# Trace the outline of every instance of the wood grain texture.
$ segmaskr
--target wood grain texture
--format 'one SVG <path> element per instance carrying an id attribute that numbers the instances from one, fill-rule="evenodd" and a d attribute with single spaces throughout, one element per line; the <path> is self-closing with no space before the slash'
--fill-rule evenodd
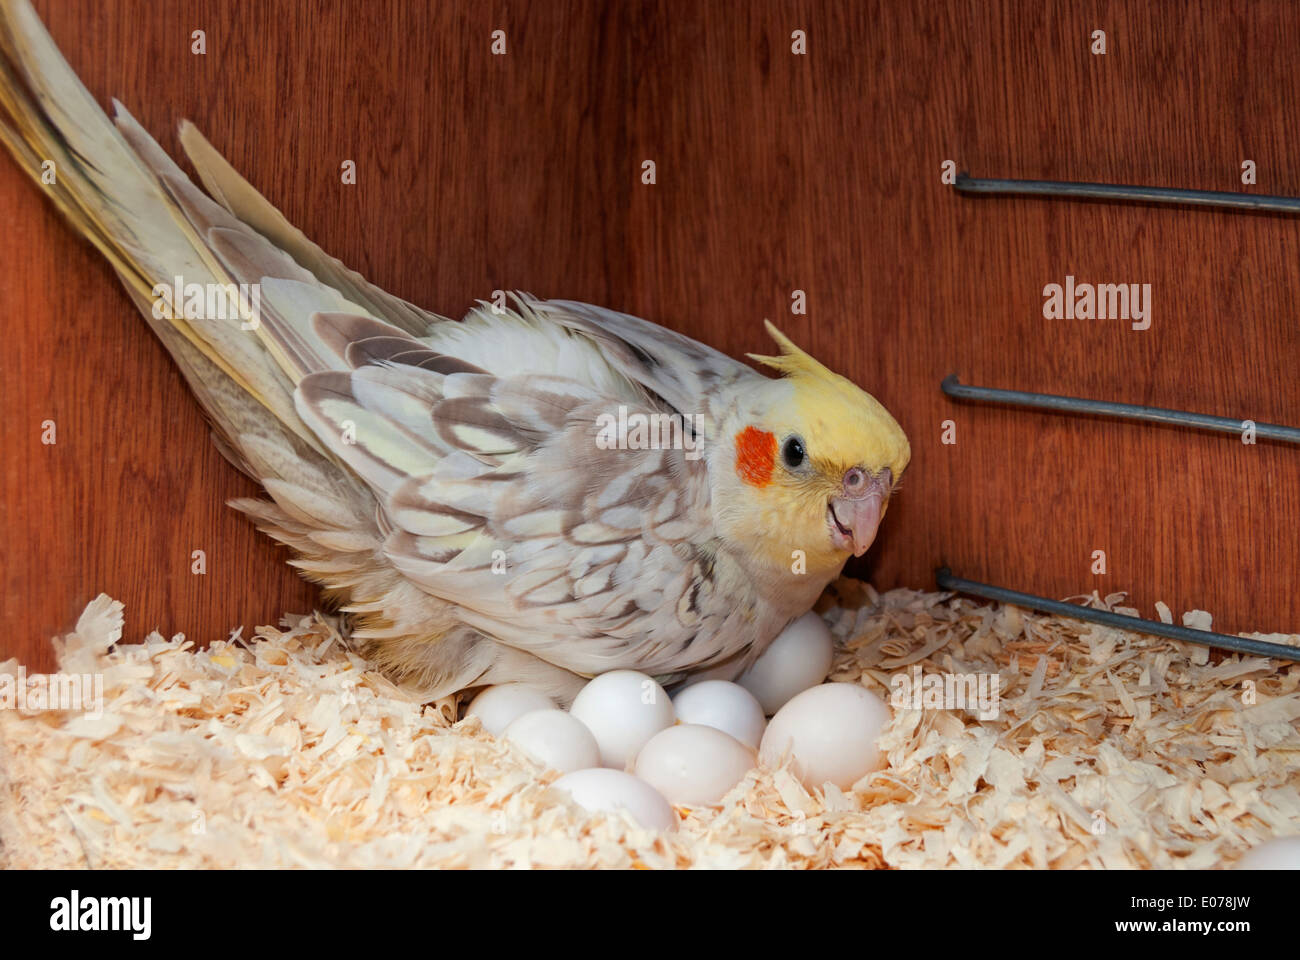
<path id="1" fill-rule="evenodd" d="M 498 288 L 582 299 L 645 316 L 735 354 L 766 348 L 762 317 L 879 397 L 912 435 L 914 464 L 866 569 L 879 586 L 933 586 L 933 567 L 1053 596 L 1127 589 L 1148 616 L 1155 600 L 1214 611 L 1220 629 L 1300 630 L 1300 454 L 1293 447 L 1169 429 L 949 403 L 938 385 L 952 371 L 969 383 L 1088 396 L 1299 424 L 1300 219 L 1176 209 L 958 196 L 939 181 L 944 159 L 976 174 L 1238 189 L 1241 160 L 1257 162 L 1260 193 L 1300 193 L 1300 95 L 1293 81 L 1300 12 L 1296 4 L 1003 3 L 235 3 L 66 0 L 37 4 L 54 36 L 95 97 L 118 97 L 176 155 L 175 124 L 189 116 L 243 173 L 314 239 L 386 289 L 451 316 Z M 48 639 L 101 590 L 127 602 L 128 638 L 156 626 L 203 642 L 312 604 L 312 591 L 224 500 L 254 492 L 214 451 L 194 401 L 96 253 L 76 239 L 8 160 L 0 164 L 0 305 L 9 333 L 9 356 L 0 368 L 4 549 L 0 653 L 48 668 Z M 1139 333 L 1121 321 L 1043 320 L 1041 288 L 1070 274 L 1082 281 L 1151 283 L 1154 323 Z M 490 56 L 491 30 L 506 29 L 509 54 Z M 1088 53 L 1093 29 L 1107 31 L 1107 55 Z M 808 55 L 789 52 L 793 29 L 807 30 Z M 208 55 L 190 54 L 192 30 L 207 31 Z M 789 314 L 794 289 L 807 291 L 808 315 Z M 1108 575 L 1089 573 L 1095 549 L 1108 551 Z M 44 419 L 57 421 L 58 444 L 39 444 Z M 190 573 L 192 550 L 208 552 L 207 575 Z M 941 421 L 957 422 L 957 445 L 940 444 Z M 357 185 L 340 183 L 340 163 L 356 161 Z M 657 184 L 640 183 L 642 161 L 655 161 Z"/>

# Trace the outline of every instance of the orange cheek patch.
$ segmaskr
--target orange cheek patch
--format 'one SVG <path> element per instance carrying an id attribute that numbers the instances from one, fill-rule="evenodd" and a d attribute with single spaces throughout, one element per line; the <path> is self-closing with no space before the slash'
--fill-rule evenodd
<path id="1" fill-rule="evenodd" d="M 771 482 L 776 450 L 776 438 L 774 434 L 749 426 L 735 435 L 736 457 L 736 473 L 744 482 L 763 488 Z"/>

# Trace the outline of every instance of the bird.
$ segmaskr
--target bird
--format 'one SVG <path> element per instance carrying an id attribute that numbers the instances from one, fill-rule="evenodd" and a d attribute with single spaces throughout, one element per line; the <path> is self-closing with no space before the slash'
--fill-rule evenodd
<path id="1" fill-rule="evenodd" d="M 223 455 L 267 494 L 230 503 L 293 554 L 290 563 L 342 614 L 361 653 L 396 684 L 427 701 L 498 683 L 528 683 L 566 705 L 590 678 L 617 669 L 637 670 L 666 684 L 700 676 L 735 679 L 792 621 L 809 610 L 849 557 L 866 553 L 911 458 L 905 430 L 877 399 L 819 362 L 766 321 L 777 353 L 748 356 L 772 375 L 661 325 L 591 304 L 515 294 L 506 303 L 480 301 L 460 322 L 423 310 L 374 286 L 313 243 L 247 182 L 187 120 L 178 138 L 204 189 L 200 189 L 118 101 L 110 119 L 68 65 L 27 0 L 0 0 L 0 139 L 75 229 L 100 250 L 194 392 Z"/>

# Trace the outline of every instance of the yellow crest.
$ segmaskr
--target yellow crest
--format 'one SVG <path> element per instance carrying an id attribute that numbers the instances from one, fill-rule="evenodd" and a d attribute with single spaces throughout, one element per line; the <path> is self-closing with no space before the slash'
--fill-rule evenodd
<path id="1" fill-rule="evenodd" d="M 864 465 L 874 468 L 889 466 L 897 478 L 910 460 L 910 449 L 906 436 L 896 421 L 876 399 L 844 377 L 833 372 L 796 345 L 770 322 L 765 320 L 765 327 L 782 352 L 780 356 L 747 354 L 751 359 L 777 370 L 794 383 L 797 391 L 795 403 L 803 429 L 812 433 L 816 446 L 809 451 L 840 463 L 850 465 L 865 461 Z"/>
<path id="2" fill-rule="evenodd" d="M 807 376 L 827 378 L 832 380 L 840 378 L 814 358 L 802 350 L 787 337 L 769 320 L 764 319 L 764 324 L 768 333 L 783 351 L 781 356 L 760 355 L 751 353 L 746 355 L 751 359 L 778 370 L 788 376 Z"/>

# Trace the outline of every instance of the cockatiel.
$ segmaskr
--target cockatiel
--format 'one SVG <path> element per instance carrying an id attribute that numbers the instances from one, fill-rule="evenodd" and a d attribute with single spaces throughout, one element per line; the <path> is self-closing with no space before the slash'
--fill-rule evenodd
<path id="1" fill-rule="evenodd" d="M 518 296 L 509 310 L 480 306 L 459 323 L 425 312 L 374 287 L 309 241 L 227 164 L 193 126 L 182 124 L 180 139 L 209 195 L 200 191 L 119 103 L 110 122 L 68 66 L 26 0 L 2 0 L 4 142 L 76 228 L 104 253 L 203 405 L 223 454 L 262 485 L 270 499 L 232 502 L 295 555 L 291 562 L 340 604 L 370 660 L 427 699 L 484 684 L 519 681 L 539 686 L 566 704 L 589 677 L 617 668 L 636 669 L 670 682 L 696 670 L 731 679 L 745 669 L 791 620 L 807 611 L 849 556 L 866 552 L 911 454 L 904 431 L 879 402 L 805 353 L 768 324 L 781 355 L 752 357 L 783 375 L 772 379 L 702 344 L 641 319 L 579 303 Z M 674 426 L 667 446 L 646 427 Z"/>

